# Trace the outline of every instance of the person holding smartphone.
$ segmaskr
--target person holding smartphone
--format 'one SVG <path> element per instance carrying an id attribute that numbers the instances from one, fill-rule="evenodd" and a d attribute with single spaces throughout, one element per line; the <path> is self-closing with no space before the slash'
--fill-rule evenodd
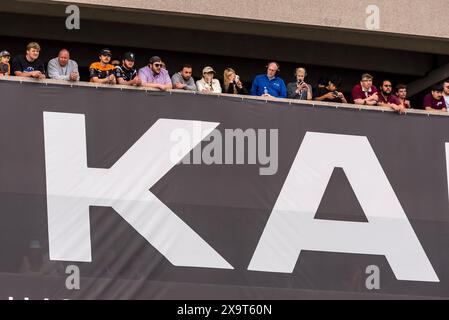
<path id="1" fill-rule="evenodd" d="M 315 100 L 319 101 L 339 103 L 348 103 L 343 93 L 337 90 L 341 85 L 342 79 L 338 76 L 335 75 L 324 81 L 328 84 L 324 87 L 317 88 Z"/>
<path id="2" fill-rule="evenodd" d="M 236 73 L 234 69 L 230 68 L 226 68 L 224 71 L 223 80 L 224 88 L 224 92 L 230 94 L 236 94 L 247 95 L 248 93 L 247 89 L 245 88 L 240 80 L 240 78 Z"/>
<path id="3" fill-rule="evenodd" d="M 303 100 L 312 100 L 313 96 L 312 91 L 312 86 L 304 81 L 306 76 L 307 76 L 307 72 L 305 68 L 299 67 L 295 71 L 295 81 L 291 82 L 287 85 L 287 94 L 288 98 L 292 99 Z"/>

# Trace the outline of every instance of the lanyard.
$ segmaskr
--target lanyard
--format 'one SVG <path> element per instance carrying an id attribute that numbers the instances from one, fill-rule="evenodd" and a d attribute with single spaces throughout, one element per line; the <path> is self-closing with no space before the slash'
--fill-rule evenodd
<path id="1" fill-rule="evenodd" d="M 68 63 L 65 67 L 60 66 L 61 68 L 62 73 L 61 71 L 61 73 L 66 76 L 68 71 Z"/>

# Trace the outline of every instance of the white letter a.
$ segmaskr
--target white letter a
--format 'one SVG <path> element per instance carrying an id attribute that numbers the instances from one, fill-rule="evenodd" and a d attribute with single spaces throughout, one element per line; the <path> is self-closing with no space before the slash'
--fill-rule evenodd
<path id="1" fill-rule="evenodd" d="M 306 135 L 283 187 L 249 266 L 249 270 L 292 273 L 302 250 L 364 254 L 385 256 L 398 280 L 440 282 L 403 210 L 379 162 L 366 137 L 313 133 L 308 132 Z M 369 223 L 322 220 L 314 218 L 335 167 L 343 168 L 362 208 Z"/>

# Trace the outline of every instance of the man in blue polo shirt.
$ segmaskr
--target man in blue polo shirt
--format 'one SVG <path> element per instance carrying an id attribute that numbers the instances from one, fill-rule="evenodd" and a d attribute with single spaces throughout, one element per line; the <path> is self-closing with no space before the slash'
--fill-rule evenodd
<path id="1" fill-rule="evenodd" d="M 256 76 L 252 84 L 251 95 L 256 96 L 270 97 L 285 98 L 287 97 L 287 91 L 286 86 L 284 82 L 281 78 L 277 76 L 279 69 L 278 63 L 274 62 L 269 62 L 267 69 L 267 74 L 264 74 Z"/>

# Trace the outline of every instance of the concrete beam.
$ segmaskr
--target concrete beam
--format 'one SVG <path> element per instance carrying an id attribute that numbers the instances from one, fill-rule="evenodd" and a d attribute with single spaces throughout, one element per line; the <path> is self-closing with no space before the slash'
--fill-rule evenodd
<path id="1" fill-rule="evenodd" d="M 0 35 L 18 37 L 30 37 L 58 41 L 67 41 L 93 44 L 91 53 L 94 57 L 99 46 L 111 46 L 168 50 L 176 52 L 205 54 L 223 56 L 268 60 L 273 59 L 300 64 L 313 65 L 349 69 L 357 69 L 363 71 L 391 73 L 414 76 L 422 76 L 433 68 L 433 59 L 432 55 L 402 51 L 382 49 L 372 49 L 360 46 L 340 45 L 308 41 L 236 34 L 182 29 L 143 25 L 119 24 L 112 22 L 83 20 L 81 30 L 66 30 L 64 18 L 17 14 L 10 14 L 0 13 Z M 36 21 L 46 21 L 36 28 Z M 327 33 L 331 37 L 333 33 Z"/>
<path id="2" fill-rule="evenodd" d="M 426 77 L 419 79 L 407 85 L 407 91 L 409 96 L 412 96 L 425 90 L 429 88 L 433 85 L 437 83 L 441 82 L 449 78 L 449 64 L 446 64 L 428 73 Z"/>

